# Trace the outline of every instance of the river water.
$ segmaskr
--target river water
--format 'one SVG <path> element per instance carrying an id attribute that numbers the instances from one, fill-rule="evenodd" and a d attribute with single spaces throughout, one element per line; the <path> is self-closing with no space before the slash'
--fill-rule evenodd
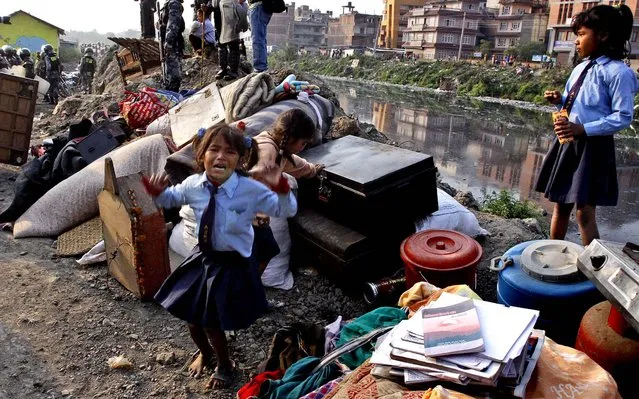
<path id="1" fill-rule="evenodd" d="M 533 201 L 552 214 L 552 204 L 534 190 L 534 182 L 542 161 L 553 139 L 550 113 L 520 109 L 510 106 L 453 97 L 449 94 L 413 90 L 403 87 L 365 84 L 356 82 L 326 79 L 338 96 L 342 108 L 349 114 L 354 113 L 361 121 L 370 123 L 402 147 L 432 155 L 443 180 L 458 189 L 471 192 L 480 201 L 486 193 L 509 189 L 520 198 Z M 621 242 L 639 241 L 639 139 L 616 137 L 619 190 L 619 204 L 615 207 L 599 207 L 597 217 L 600 234 L 603 239 Z M 567 239 L 580 243 L 577 227 L 573 221 Z"/>

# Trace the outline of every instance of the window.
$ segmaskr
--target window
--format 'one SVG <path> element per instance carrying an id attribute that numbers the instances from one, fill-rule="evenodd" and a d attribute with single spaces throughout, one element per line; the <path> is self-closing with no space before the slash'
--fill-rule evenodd
<path id="1" fill-rule="evenodd" d="M 441 42 L 444 43 L 454 43 L 455 41 L 455 35 L 451 34 L 442 34 L 441 37 Z"/>
<path id="2" fill-rule="evenodd" d="M 456 24 L 456 19 L 446 18 L 444 22 L 444 26 L 450 27 L 454 27 Z"/>
<path id="3" fill-rule="evenodd" d="M 473 4 L 468 4 L 468 7 L 467 5 L 468 10 L 473 10 L 473 6 L 474 8 Z"/>
<path id="4" fill-rule="evenodd" d="M 516 30 L 515 31 L 520 29 L 520 23 L 518 22 L 513 22 L 511 28 L 512 30 Z"/>
<path id="5" fill-rule="evenodd" d="M 430 32 L 425 35 L 424 40 L 428 43 L 434 43 L 434 33 L 432 32 Z"/>
<path id="6" fill-rule="evenodd" d="M 520 15 L 524 15 L 525 13 L 525 9 L 520 8 L 517 10 L 517 14 Z"/>
<path id="7" fill-rule="evenodd" d="M 631 39 L 630 41 L 634 43 L 635 42 L 637 41 L 638 31 L 634 30 L 633 30 L 631 35 Z"/>
<path id="8" fill-rule="evenodd" d="M 466 28 L 469 29 L 475 29 L 474 22 L 475 21 L 467 21 L 466 24 Z"/>
<path id="9" fill-rule="evenodd" d="M 502 14 L 505 15 L 510 15 L 511 11 L 511 7 L 509 6 L 504 6 L 502 10 Z"/>
<path id="10" fill-rule="evenodd" d="M 499 28 L 500 31 L 506 30 L 507 28 L 507 22 L 501 22 Z"/>
<path id="11" fill-rule="evenodd" d="M 472 36 L 467 36 L 465 35 L 464 34 L 462 43 L 465 45 L 473 45 L 474 43 L 474 37 Z"/>
<path id="12" fill-rule="evenodd" d="M 499 38 L 497 42 L 497 46 L 500 47 L 505 47 L 506 45 L 506 39 L 504 38 Z"/>

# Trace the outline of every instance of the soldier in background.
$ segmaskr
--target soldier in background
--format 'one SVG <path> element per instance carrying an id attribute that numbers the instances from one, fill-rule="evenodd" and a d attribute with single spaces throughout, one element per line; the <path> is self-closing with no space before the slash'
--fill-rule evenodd
<path id="1" fill-rule="evenodd" d="M 84 55 L 81 60 L 79 68 L 80 74 L 80 80 L 82 89 L 87 93 L 92 94 L 92 85 L 97 63 L 93 55 L 93 50 L 91 47 L 87 47 L 84 52 Z"/>
<path id="2" fill-rule="evenodd" d="M 46 97 L 45 102 L 48 98 L 48 102 L 54 105 L 58 103 L 59 95 L 59 91 L 58 87 L 62 70 L 62 66 L 59 58 L 50 44 L 42 45 L 42 50 L 45 66 L 45 79 L 49 82 L 50 86 Z"/>
<path id="3" fill-rule="evenodd" d="M 154 19 L 154 15 L 156 11 L 156 4 L 155 0 L 134 0 L 140 2 L 140 10 L 141 32 L 141 37 L 144 39 L 155 39 L 156 35 Z"/>
<path id="4" fill-rule="evenodd" d="M 4 45 L 2 48 L 4 52 L 6 60 L 9 64 L 11 66 L 18 66 L 22 64 L 22 63 L 20 59 L 17 55 L 16 49 L 9 45 Z"/>
<path id="5" fill-rule="evenodd" d="M 183 33 L 185 29 L 185 23 L 182 15 L 184 10 L 182 4 L 183 0 L 166 0 L 161 12 L 160 19 L 160 33 L 163 45 L 165 69 L 165 89 L 179 93 L 181 81 L 181 62 L 184 50 L 184 42 Z"/>
<path id="6" fill-rule="evenodd" d="M 24 67 L 26 72 L 25 77 L 32 79 L 34 79 L 36 75 L 35 74 L 35 64 L 31 56 L 30 50 L 26 48 L 22 48 L 19 53 L 19 56 L 22 62 L 22 66 Z"/>
<path id="7" fill-rule="evenodd" d="M 41 77 L 42 79 L 46 79 L 46 66 L 44 62 L 42 55 L 41 57 L 41 52 L 36 52 L 35 72 L 37 76 Z"/>
<path id="8" fill-rule="evenodd" d="M 10 64 L 8 62 L 5 57 L 4 51 L 1 47 L 0 49 L 0 70 L 4 69 L 8 69 L 10 68 Z"/>

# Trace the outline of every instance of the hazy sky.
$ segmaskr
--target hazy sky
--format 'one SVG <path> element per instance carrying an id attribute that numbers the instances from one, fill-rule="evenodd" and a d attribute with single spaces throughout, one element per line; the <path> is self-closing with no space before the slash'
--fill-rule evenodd
<path id="1" fill-rule="evenodd" d="M 12 0 L 0 0 L 0 16 L 7 15 L 20 9 L 66 30 L 92 31 L 94 29 L 102 33 L 124 31 L 128 29 L 140 29 L 139 16 L 139 3 L 133 0 Z M 297 6 L 305 4 L 323 11 L 329 9 L 333 11 L 335 15 L 339 15 L 347 1 L 339 0 L 300 0 L 295 2 Z M 383 4 L 382 0 L 351 0 L 357 11 L 364 13 L 376 13 L 381 14 Z M 191 19 L 191 0 L 184 0 L 186 12 Z M 165 0 L 161 0 L 162 5 Z"/>

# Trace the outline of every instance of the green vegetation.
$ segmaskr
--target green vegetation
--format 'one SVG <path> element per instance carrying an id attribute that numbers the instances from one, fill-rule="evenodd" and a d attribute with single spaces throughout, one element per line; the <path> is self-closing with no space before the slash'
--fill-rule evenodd
<path id="1" fill-rule="evenodd" d="M 532 202 L 527 200 L 523 201 L 517 200 L 512 193 L 506 190 L 500 191 L 502 192 L 489 194 L 484 193 L 484 197 L 481 202 L 481 211 L 505 218 L 517 218 L 521 219 L 532 218 L 540 219 L 542 214 L 536 205 Z"/>
<path id="2" fill-rule="evenodd" d="M 362 56 L 333 59 L 314 55 L 295 56 L 287 49 L 270 54 L 269 63 L 273 68 L 292 68 L 297 70 L 335 77 L 350 77 L 365 80 L 423 87 L 435 89 L 440 88 L 443 82 L 453 81 L 458 95 L 477 96 L 485 96 L 533 102 L 539 104 L 545 104 L 542 91 L 554 89 L 562 91 L 571 69 L 555 68 L 550 70 L 538 69 L 533 74 L 527 73 L 517 74 L 516 67 L 499 67 L 483 63 L 474 64 L 466 62 L 446 61 L 433 61 L 399 62 L 395 60 L 384 60 L 369 56 Z M 353 59 L 359 59 L 359 65 L 353 69 L 351 65 Z"/>
<path id="3" fill-rule="evenodd" d="M 517 46 L 510 48 L 505 52 L 510 55 L 516 56 L 518 60 L 531 61 L 533 55 L 542 55 L 546 53 L 546 45 L 541 42 L 528 42 L 530 43 L 521 44 Z"/>

